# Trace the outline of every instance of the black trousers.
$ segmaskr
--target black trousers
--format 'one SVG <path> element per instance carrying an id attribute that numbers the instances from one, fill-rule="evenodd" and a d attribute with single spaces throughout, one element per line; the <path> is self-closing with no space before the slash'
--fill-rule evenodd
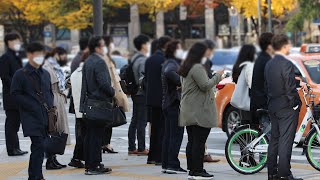
<path id="1" fill-rule="evenodd" d="M 127 150 L 132 151 L 136 150 L 136 138 L 138 141 L 138 151 L 143 151 L 146 149 L 145 144 L 146 129 L 147 123 L 147 112 L 145 104 L 145 97 L 141 95 L 137 95 L 139 96 L 132 96 L 133 104 L 133 114 L 129 128 L 128 134 L 128 138 L 129 146 Z"/>
<path id="2" fill-rule="evenodd" d="M 171 168 L 175 169 L 176 168 L 180 168 L 180 163 L 179 158 L 178 158 L 183 138 L 184 131 L 184 127 L 178 127 L 179 109 L 180 103 L 177 101 L 171 105 L 167 108 L 163 110 L 164 114 L 165 124 L 164 136 L 163 140 L 162 153 L 162 168 L 165 169 Z"/>
<path id="3" fill-rule="evenodd" d="M 86 127 L 85 120 L 81 118 L 76 118 L 75 129 L 76 143 L 73 154 L 73 159 L 80 160 L 84 160 L 84 141 L 86 133 Z"/>
<path id="4" fill-rule="evenodd" d="M 28 172 L 29 176 L 28 180 L 39 180 L 43 178 L 42 167 L 42 162 L 43 164 L 45 150 L 44 145 L 45 137 L 30 136 L 31 142 L 31 153 L 30 157 L 29 164 Z"/>
<path id="5" fill-rule="evenodd" d="M 205 144 L 211 130 L 210 128 L 206 128 L 195 125 L 193 126 L 188 126 L 186 127 L 188 135 L 188 142 L 186 150 L 187 161 L 187 165 L 189 170 L 195 172 L 202 172 L 203 170 L 203 163 L 205 148 Z"/>
<path id="6" fill-rule="evenodd" d="M 7 152 L 11 152 L 15 149 L 20 149 L 19 142 L 18 133 L 20 126 L 20 115 L 19 110 L 7 110 L 5 111 L 6 115 L 5 128 L 5 132 L 6 144 Z"/>
<path id="7" fill-rule="evenodd" d="M 152 126 L 151 127 L 150 146 L 150 148 L 147 161 L 154 161 L 158 163 L 161 163 L 162 161 L 162 143 L 164 131 L 164 123 L 162 111 L 162 108 L 158 107 L 149 107 L 148 110 L 148 118 L 151 119 Z"/>
<path id="8" fill-rule="evenodd" d="M 102 161 L 102 153 L 101 151 L 102 141 L 104 133 L 105 127 L 100 125 L 91 124 L 90 121 L 91 120 L 85 120 L 87 121 L 86 126 L 86 131 L 84 152 L 85 154 L 85 165 L 86 169 L 96 168 Z"/>
<path id="9" fill-rule="evenodd" d="M 112 132 L 113 132 L 112 127 L 105 127 L 104 137 L 103 138 L 103 142 L 102 146 L 105 146 L 111 144 Z"/>
<path id="10" fill-rule="evenodd" d="M 279 111 L 275 113 L 270 113 L 271 122 L 272 126 L 271 134 L 271 138 L 268 149 L 268 174 L 273 175 L 277 174 L 281 177 L 286 177 L 291 175 L 291 166 L 290 164 L 292 152 L 292 148 L 297 127 L 299 114 L 299 110 L 294 111 L 292 108 L 288 108 Z M 278 156 L 279 158 L 279 163 L 278 160 Z"/>

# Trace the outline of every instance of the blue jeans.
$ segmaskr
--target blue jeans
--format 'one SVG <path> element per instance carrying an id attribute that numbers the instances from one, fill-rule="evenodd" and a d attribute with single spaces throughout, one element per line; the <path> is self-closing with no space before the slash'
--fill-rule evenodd
<path id="1" fill-rule="evenodd" d="M 184 127 L 179 127 L 178 125 L 179 111 L 179 107 L 180 103 L 178 101 L 171 105 L 167 108 L 163 110 L 164 114 L 165 124 L 164 136 L 162 148 L 162 167 L 163 169 L 174 168 L 172 169 L 180 168 L 180 162 L 178 158 L 183 137 L 184 131 Z"/>
<path id="2" fill-rule="evenodd" d="M 145 97 L 142 95 L 138 95 L 136 96 L 132 96 L 133 104 L 133 113 L 131 121 L 129 128 L 128 135 L 129 146 L 128 151 L 132 151 L 136 150 L 136 146 L 135 142 L 137 138 L 138 140 L 138 151 L 143 151 L 146 149 L 145 146 L 145 138 L 147 122 L 147 113 L 145 103 Z"/>

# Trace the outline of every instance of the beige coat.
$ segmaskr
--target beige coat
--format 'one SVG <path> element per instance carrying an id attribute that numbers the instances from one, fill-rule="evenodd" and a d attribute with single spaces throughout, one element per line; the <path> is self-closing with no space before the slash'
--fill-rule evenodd
<path id="1" fill-rule="evenodd" d="M 120 107 L 122 107 L 125 112 L 129 112 L 130 110 L 130 108 L 127 96 L 122 90 L 120 83 L 120 79 L 121 80 L 117 72 L 116 73 L 116 68 L 113 62 L 106 56 L 105 58 L 105 62 L 106 62 L 108 69 L 109 67 L 109 71 L 111 78 L 112 82 L 112 86 L 115 90 L 115 97 L 114 97 L 116 104 Z"/>
<path id="2" fill-rule="evenodd" d="M 217 74 L 210 79 L 209 79 L 205 69 L 202 64 L 195 64 L 191 69 L 188 74 L 186 78 L 181 78 L 182 86 L 182 95 L 181 100 L 179 122 L 179 126 L 187 126 L 196 125 L 207 128 L 217 127 L 217 120 L 218 122 L 215 100 L 214 89 L 215 85 L 219 83 L 221 79 L 221 75 Z"/>
<path id="3" fill-rule="evenodd" d="M 55 71 L 53 67 L 50 63 L 50 62 L 46 60 L 43 66 L 43 68 L 49 72 L 51 79 L 52 89 L 54 97 L 54 106 L 58 107 L 57 108 L 58 115 L 57 126 L 57 131 L 59 132 L 63 132 L 67 134 L 69 134 L 67 142 L 68 145 L 71 144 L 71 140 L 69 131 L 68 118 L 66 109 L 67 99 L 66 95 L 61 92 L 60 92 L 58 83 L 59 83 L 58 79 L 55 73 Z"/>

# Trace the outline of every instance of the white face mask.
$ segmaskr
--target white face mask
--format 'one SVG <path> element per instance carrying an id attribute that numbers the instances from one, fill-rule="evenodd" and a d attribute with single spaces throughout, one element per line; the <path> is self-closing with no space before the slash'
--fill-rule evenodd
<path id="1" fill-rule="evenodd" d="M 103 48 L 103 54 L 106 55 L 108 54 L 108 49 L 105 45 Z"/>
<path id="2" fill-rule="evenodd" d="M 20 51 L 21 47 L 21 44 L 20 43 L 16 43 L 15 45 L 14 43 L 13 49 L 16 51 Z"/>
<path id="3" fill-rule="evenodd" d="M 184 51 L 181 49 L 177 49 L 175 55 L 176 58 L 179 59 L 183 60 L 184 58 Z"/>
<path id="4" fill-rule="evenodd" d="M 38 65 L 42 65 L 44 61 L 44 56 L 38 56 L 33 58 L 33 62 L 37 64 Z"/>
<path id="5" fill-rule="evenodd" d="M 146 55 L 148 57 L 152 56 L 151 55 L 151 44 L 149 44 L 147 45 L 148 51 Z"/>
<path id="6" fill-rule="evenodd" d="M 110 44 L 110 49 L 113 50 L 115 49 L 115 44 L 113 43 Z"/>
<path id="7" fill-rule="evenodd" d="M 201 61 L 201 64 L 205 64 L 206 63 L 208 59 L 205 57 L 203 57 Z"/>

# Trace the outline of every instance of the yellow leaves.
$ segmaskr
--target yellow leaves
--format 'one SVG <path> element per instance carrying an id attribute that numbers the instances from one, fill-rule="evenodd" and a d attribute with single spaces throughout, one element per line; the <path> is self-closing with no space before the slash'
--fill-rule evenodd
<path id="1" fill-rule="evenodd" d="M 240 9 L 243 15 L 247 17 L 257 17 L 258 15 L 258 0 L 244 0 L 238 1 L 240 0 L 232 0 L 231 4 L 235 6 L 238 10 Z M 290 10 L 294 9 L 297 5 L 297 0 L 272 0 L 272 11 L 273 15 L 278 16 L 279 16 Z M 267 8 L 267 1 L 265 0 L 261 0 L 261 4 L 262 8 Z"/>

